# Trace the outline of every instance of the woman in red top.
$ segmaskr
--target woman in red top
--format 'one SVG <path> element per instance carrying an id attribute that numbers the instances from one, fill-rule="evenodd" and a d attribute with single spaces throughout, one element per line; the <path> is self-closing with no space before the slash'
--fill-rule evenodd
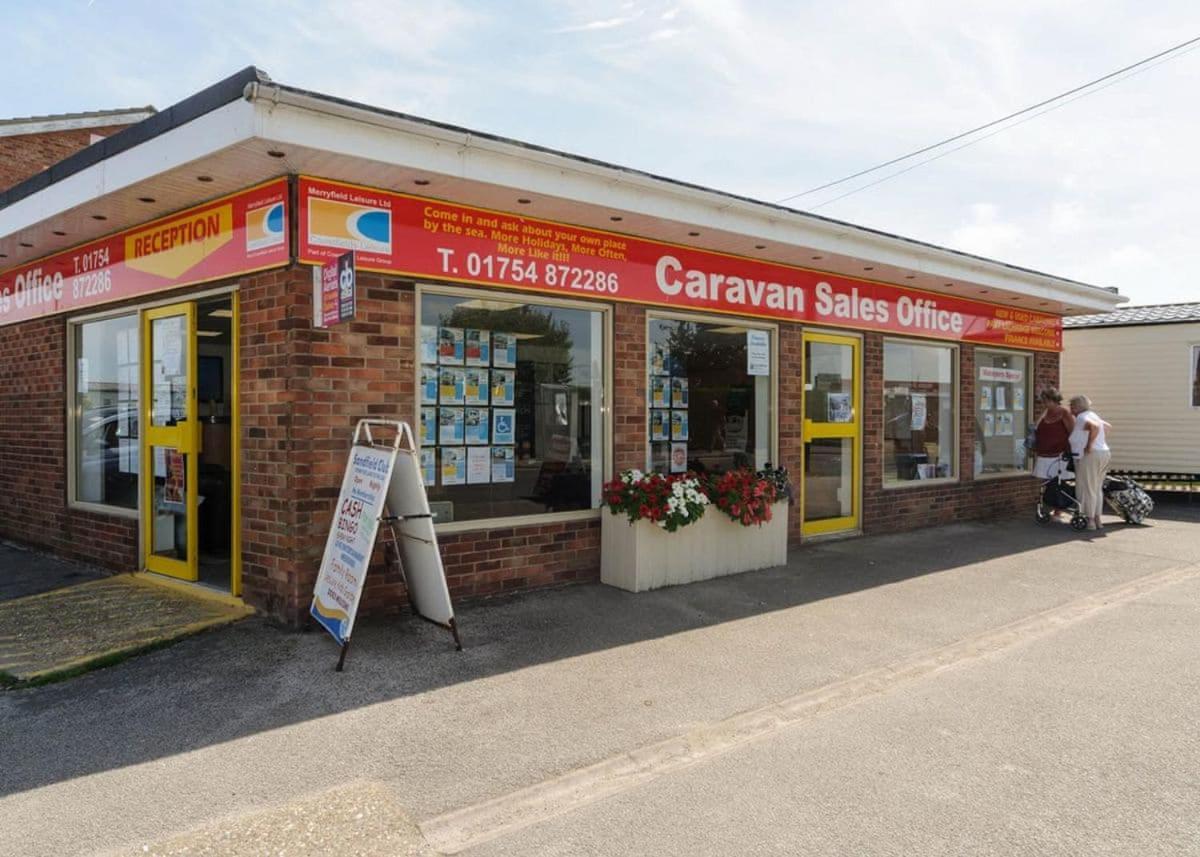
<path id="1" fill-rule="evenodd" d="M 1075 418 L 1067 408 L 1062 405 L 1062 395 L 1053 387 L 1045 389 L 1039 398 L 1045 409 L 1036 424 L 1036 457 L 1034 475 L 1046 480 L 1055 477 L 1065 465 L 1062 455 L 1070 450 L 1069 437 L 1074 427 Z"/>

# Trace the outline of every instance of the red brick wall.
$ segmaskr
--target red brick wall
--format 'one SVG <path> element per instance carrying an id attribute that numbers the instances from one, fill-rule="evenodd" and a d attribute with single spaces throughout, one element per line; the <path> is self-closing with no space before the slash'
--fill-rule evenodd
<path id="1" fill-rule="evenodd" d="M 301 622 L 311 597 L 356 422 L 366 417 L 415 421 L 415 290 L 411 284 L 372 276 L 361 276 L 357 320 L 331 329 L 315 329 L 311 323 L 311 275 L 308 267 L 246 279 L 241 290 L 243 493 L 243 594 L 247 602 L 290 623 Z M 599 577 L 599 529 L 597 521 L 572 521 L 446 534 L 440 537 L 451 594 L 460 599 Z M 376 551 L 360 611 L 361 615 L 395 612 L 407 604 L 401 578 L 382 547 Z"/>
<path id="2" fill-rule="evenodd" d="M 117 125 L 103 127 L 65 130 L 34 134 L 0 137 L 0 191 L 5 190 L 38 173 L 89 145 L 92 135 L 105 137 L 124 129 L 128 125 Z"/>
<path id="3" fill-rule="evenodd" d="M 66 557 L 118 570 L 133 570 L 137 559 L 137 523 L 130 519 L 67 509 L 66 406 L 66 322 L 62 316 L 0 327 L 0 529 L 0 538 L 49 550 Z"/>

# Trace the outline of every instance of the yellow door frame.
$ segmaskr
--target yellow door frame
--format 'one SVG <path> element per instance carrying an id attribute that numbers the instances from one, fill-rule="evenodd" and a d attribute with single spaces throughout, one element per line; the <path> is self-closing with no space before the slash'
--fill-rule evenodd
<path id="1" fill-rule="evenodd" d="M 801 410 L 803 425 L 801 444 L 802 454 L 807 458 L 807 442 L 816 439 L 851 439 L 853 447 L 852 515 L 811 522 L 805 521 L 807 495 L 806 484 L 807 460 L 803 461 L 801 472 L 801 532 L 804 537 L 856 531 L 860 528 L 862 481 L 862 421 L 863 417 L 862 398 L 862 341 L 859 337 L 806 331 L 802 333 L 804 361 L 801 367 L 804 380 Z M 807 418 L 807 401 L 808 375 L 807 344 L 812 342 L 851 347 L 852 351 L 852 421 L 848 423 L 819 423 Z"/>
<path id="2" fill-rule="evenodd" d="M 140 444 L 142 483 L 142 521 L 144 560 L 146 570 L 190 581 L 198 581 L 198 459 L 200 440 L 196 390 L 197 344 L 196 327 L 196 307 L 193 301 L 142 310 L 141 331 L 142 395 Z M 154 402 L 152 363 L 153 350 L 152 325 L 155 320 L 181 315 L 186 320 L 183 353 L 187 381 L 185 392 L 185 421 L 173 426 L 153 426 L 152 421 Z M 185 560 L 154 555 L 155 501 L 155 472 L 152 451 L 155 447 L 173 448 L 186 457 L 185 498 L 187 548 Z"/>

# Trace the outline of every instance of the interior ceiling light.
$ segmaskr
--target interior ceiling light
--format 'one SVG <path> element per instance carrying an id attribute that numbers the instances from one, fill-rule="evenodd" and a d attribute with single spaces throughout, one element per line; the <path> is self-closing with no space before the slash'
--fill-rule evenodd
<path id="1" fill-rule="evenodd" d="M 204 330 L 197 330 L 196 332 L 197 336 L 206 337 L 217 337 L 222 335 L 222 331 Z"/>
<path id="2" fill-rule="evenodd" d="M 208 175 L 200 175 L 196 177 L 199 182 L 206 183 L 210 183 L 214 181 L 213 177 Z"/>
<path id="3" fill-rule="evenodd" d="M 147 204 L 156 202 L 156 199 L 154 197 L 146 196 L 141 196 L 143 197 L 138 197 L 138 201 L 142 202 Z"/>
<path id="4" fill-rule="evenodd" d="M 228 308 L 216 308 L 208 314 L 210 317 L 225 318 L 232 318 L 232 310 Z"/>

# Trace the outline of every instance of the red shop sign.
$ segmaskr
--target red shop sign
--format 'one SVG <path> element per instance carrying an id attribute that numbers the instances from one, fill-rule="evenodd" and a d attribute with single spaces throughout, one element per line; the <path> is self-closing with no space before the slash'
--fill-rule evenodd
<path id="1" fill-rule="evenodd" d="M 103 238 L 0 274 L 0 326 L 184 286 L 205 282 L 287 264 L 289 260 L 287 209 L 287 180 L 283 178 Z"/>
<path id="2" fill-rule="evenodd" d="M 320 265 L 352 248 L 360 270 L 490 285 L 550 293 L 930 337 L 1048 351 L 1061 351 L 1061 319 L 1054 315 L 1021 310 L 747 258 L 705 251 L 504 213 L 306 177 L 299 178 L 299 260 Z"/>

